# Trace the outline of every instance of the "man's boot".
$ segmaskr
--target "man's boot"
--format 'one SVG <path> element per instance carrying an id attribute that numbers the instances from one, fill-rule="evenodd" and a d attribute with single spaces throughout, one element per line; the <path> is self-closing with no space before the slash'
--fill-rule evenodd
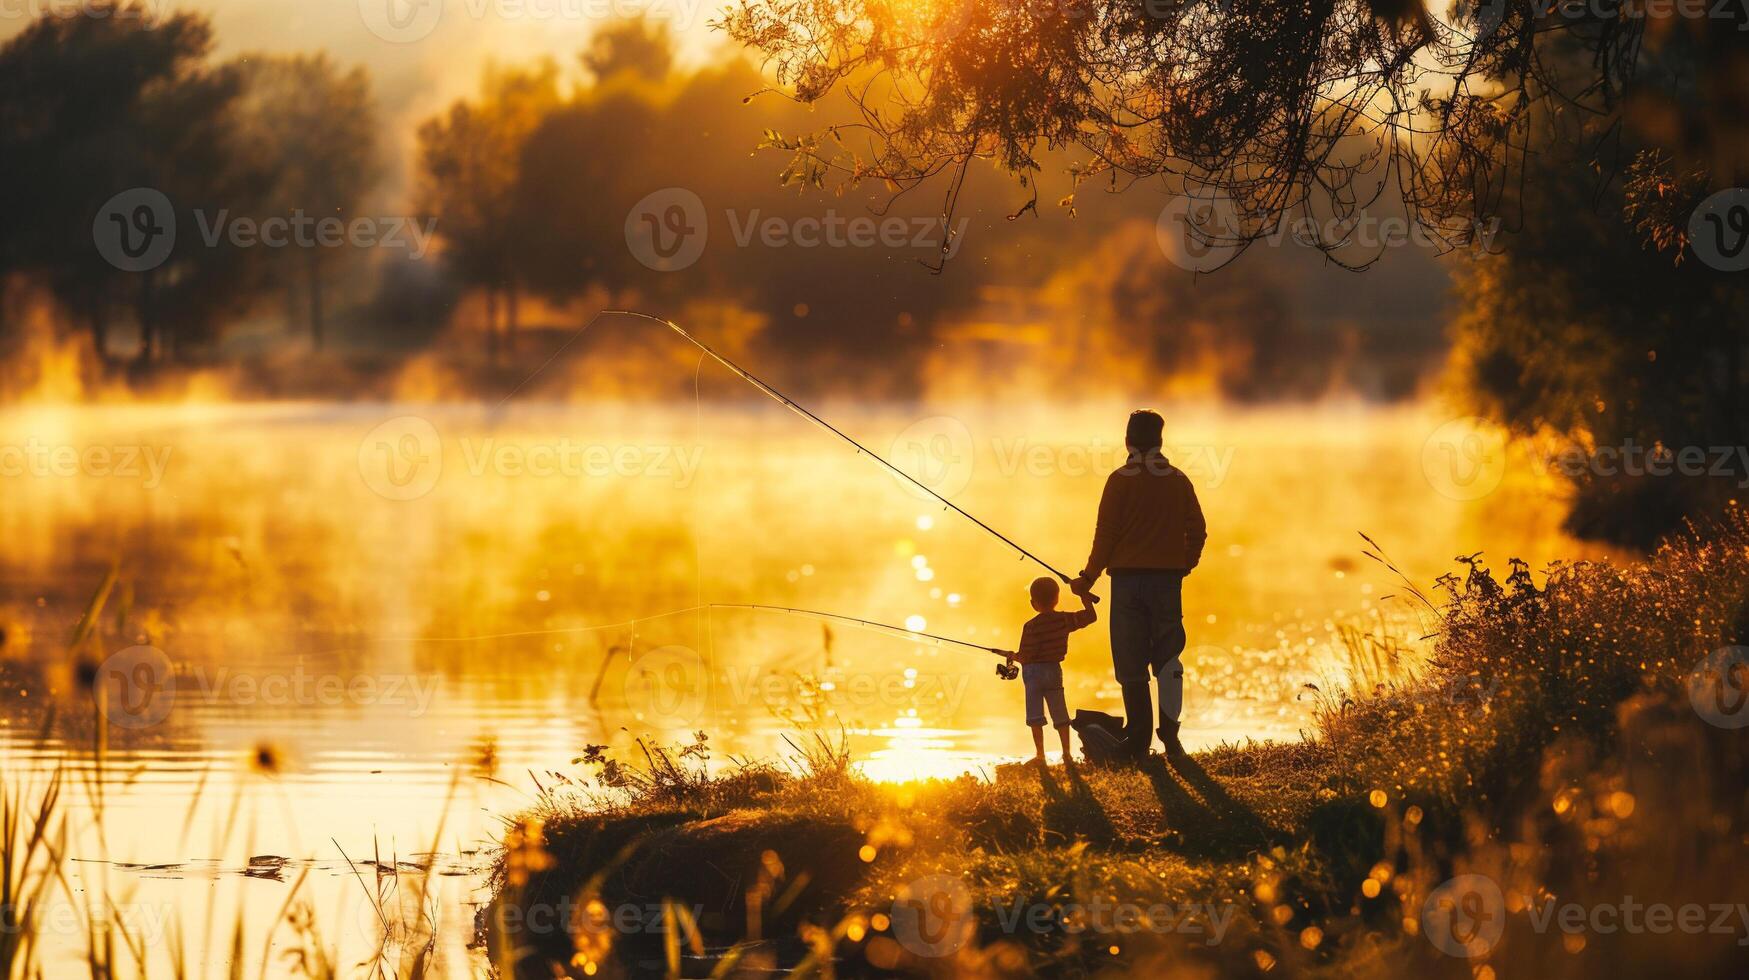
<path id="1" fill-rule="evenodd" d="M 1182 759 L 1187 755 L 1179 738 L 1180 728 L 1180 722 L 1173 720 L 1162 720 L 1162 726 L 1158 731 L 1158 735 L 1164 744 L 1167 757 L 1172 760 Z"/>
<path id="2" fill-rule="evenodd" d="M 1153 716 L 1152 694 L 1149 683 L 1144 682 L 1123 684 L 1121 688 L 1125 714 L 1125 748 L 1132 758 L 1139 760 L 1147 757 L 1152 741 L 1146 725 L 1149 718 Z"/>

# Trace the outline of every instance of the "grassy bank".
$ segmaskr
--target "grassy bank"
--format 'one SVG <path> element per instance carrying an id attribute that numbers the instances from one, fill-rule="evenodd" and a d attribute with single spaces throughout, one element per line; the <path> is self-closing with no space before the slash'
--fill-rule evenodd
<path id="1" fill-rule="evenodd" d="M 1749 642 L 1749 518 L 1734 508 L 1715 526 L 1672 542 L 1638 566 L 1564 565 L 1534 573 L 1515 563 L 1503 580 L 1478 562 L 1416 596 L 1438 633 L 1432 664 L 1364 691 L 1322 692 L 1316 734 L 1302 743 L 1223 746 L 1170 766 L 1158 758 L 1137 769 L 1004 769 L 996 777 L 888 787 L 859 779 L 830 737 L 799 738 L 790 762 L 705 769 L 706 742 L 616 760 L 592 752 L 579 776 L 510 821 L 496 902 L 481 919 L 499 968 L 524 975 L 723 974 L 774 968 L 838 973 L 1292 975 L 1306 972 L 1451 975 L 1708 974 L 1749 961 L 1749 887 L 1736 882 L 1735 863 L 1749 832 L 1749 736 L 1730 726 L 1737 688 L 1698 668 L 1718 649 Z M 1621 921 L 1653 905 L 1702 908 L 1704 920 Z"/>

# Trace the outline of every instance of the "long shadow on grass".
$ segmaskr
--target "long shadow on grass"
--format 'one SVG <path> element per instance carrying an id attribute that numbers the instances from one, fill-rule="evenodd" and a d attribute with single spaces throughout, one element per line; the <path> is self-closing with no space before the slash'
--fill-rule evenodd
<path id="1" fill-rule="evenodd" d="M 1141 767 L 1152 784 L 1169 828 L 1176 833 L 1175 849 L 1192 856 L 1226 859 L 1239 857 L 1273 843 L 1280 835 L 1269 827 L 1255 811 L 1233 797 L 1197 763 L 1187 756 L 1174 762 L 1178 775 L 1196 791 L 1194 796 L 1175 777 L 1163 756 L 1151 756 Z"/>
<path id="2" fill-rule="evenodd" d="M 1106 812 L 1076 769 L 1068 769 L 1069 790 L 1067 794 L 1047 769 L 1039 768 L 1038 773 L 1046 798 L 1042 808 L 1045 841 L 1049 845 L 1083 840 L 1102 845 L 1115 841 L 1116 832 Z"/>

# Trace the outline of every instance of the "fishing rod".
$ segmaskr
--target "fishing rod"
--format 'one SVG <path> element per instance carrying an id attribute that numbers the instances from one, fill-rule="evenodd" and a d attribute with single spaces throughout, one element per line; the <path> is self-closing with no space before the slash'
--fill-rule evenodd
<path id="1" fill-rule="evenodd" d="M 841 439 L 879 463 L 888 470 L 971 522 L 1067 584 L 1072 581 L 1069 577 L 1010 538 L 941 495 L 866 446 L 740 366 L 672 321 L 652 314 L 627 310 L 602 310 L 590 323 L 606 315 L 628 316 L 651 321 L 664 325 L 732 372 L 788 409 Z M 1100 601 L 1099 597 L 1089 594 L 1086 598 L 1095 603 Z"/>
<path id="2" fill-rule="evenodd" d="M 1011 659 L 1015 654 L 1011 651 L 861 618 L 815 610 L 761 604 L 739 603 L 711 603 L 709 608 L 736 609 L 776 612 L 806 616 L 840 622 L 913 638 L 921 637 L 940 642 L 966 647 Z"/>

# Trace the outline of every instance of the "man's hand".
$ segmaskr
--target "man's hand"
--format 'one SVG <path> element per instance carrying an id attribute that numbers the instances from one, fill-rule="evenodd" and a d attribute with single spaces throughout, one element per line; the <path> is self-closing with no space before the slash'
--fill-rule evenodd
<path id="1" fill-rule="evenodd" d="M 1085 601 L 1090 597 L 1091 589 L 1096 581 L 1095 577 L 1083 573 L 1070 581 L 1069 586 L 1071 592 Z"/>

